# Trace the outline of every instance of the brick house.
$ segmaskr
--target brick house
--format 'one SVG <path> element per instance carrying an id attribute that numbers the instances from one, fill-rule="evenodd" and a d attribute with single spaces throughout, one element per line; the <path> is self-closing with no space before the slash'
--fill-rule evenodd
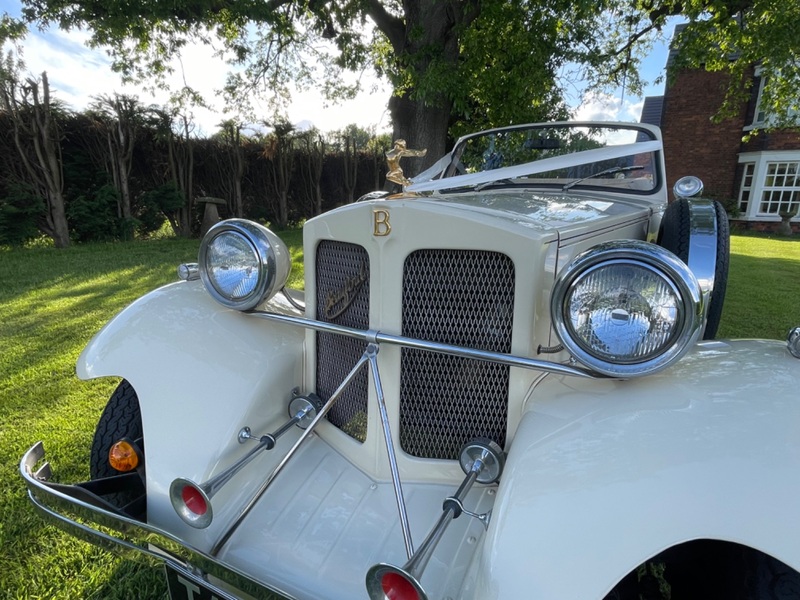
<path id="1" fill-rule="evenodd" d="M 795 232 L 800 230 L 800 130 L 781 130 L 768 133 L 761 131 L 744 144 L 742 137 L 750 131 L 764 125 L 769 116 L 758 108 L 763 84 L 757 68 L 752 71 L 754 83 L 749 101 L 741 106 L 739 114 L 718 124 L 710 119 L 722 103 L 727 83 L 727 74 L 685 69 L 678 73 L 666 88 L 663 96 L 646 98 L 641 121 L 661 126 L 663 135 L 669 190 L 682 175 L 697 175 L 705 184 L 704 196 L 720 200 L 732 216 L 732 221 L 744 227 L 762 230 L 773 230 L 782 222 L 782 215 L 795 214 L 791 222 Z"/>

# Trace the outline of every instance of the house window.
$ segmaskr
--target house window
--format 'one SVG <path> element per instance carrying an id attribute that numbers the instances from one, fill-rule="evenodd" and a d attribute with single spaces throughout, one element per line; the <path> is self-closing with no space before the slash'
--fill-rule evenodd
<path id="1" fill-rule="evenodd" d="M 767 126 L 774 125 L 776 121 L 776 115 L 770 113 L 767 104 L 764 100 L 764 93 L 769 77 L 763 74 L 761 67 L 756 67 L 754 74 L 756 78 L 757 95 L 756 100 L 752 123 L 745 126 L 744 129 L 749 130 Z M 789 106 L 787 111 L 781 116 L 798 125 L 798 111 L 794 108 Z"/>
<path id="2" fill-rule="evenodd" d="M 783 213 L 796 213 L 800 207 L 800 161 L 791 162 L 766 162 L 766 172 L 759 210 L 760 215 L 779 215 Z"/>
<path id="3" fill-rule="evenodd" d="M 739 162 L 742 175 L 739 181 L 738 204 L 743 219 L 754 220 L 779 221 L 782 214 L 789 213 L 797 215 L 800 208 L 800 147 L 796 150 L 768 151 L 743 153 L 739 155 Z"/>
<path id="4" fill-rule="evenodd" d="M 766 112 L 764 108 L 763 95 L 764 88 L 767 78 L 768 77 L 759 77 L 758 91 L 752 126 L 753 125 L 764 125 L 766 118 Z M 760 74 L 760 70 L 757 70 L 756 75 Z"/>
<path id="5" fill-rule="evenodd" d="M 738 203 L 739 210 L 742 214 L 746 214 L 748 209 L 751 195 L 755 163 L 745 163 L 744 165 L 742 181 L 740 188 Z"/>

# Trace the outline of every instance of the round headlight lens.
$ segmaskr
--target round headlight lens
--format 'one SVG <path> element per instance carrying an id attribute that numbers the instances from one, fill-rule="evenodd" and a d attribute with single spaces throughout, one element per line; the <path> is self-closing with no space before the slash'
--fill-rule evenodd
<path id="1" fill-rule="evenodd" d="M 565 300 L 569 317 L 566 324 L 571 336 L 585 351 L 605 360 L 622 363 L 640 362 L 656 356 L 673 341 L 683 320 L 681 301 L 678 291 L 658 273 L 644 265 L 619 263 L 603 265 L 590 270 L 575 280 Z"/>
<path id="2" fill-rule="evenodd" d="M 666 367 L 682 356 L 699 336 L 701 331 L 702 297 L 698 282 L 686 265 L 677 257 L 663 248 L 646 242 L 628 240 L 601 244 L 577 256 L 562 272 L 553 290 L 551 312 L 556 333 L 563 344 L 576 359 L 598 372 L 615 377 L 634 377 L 655 372 Z"/>
<path id="3" fill-rule="evenodd" d="M 226 231 L 214 237 L 208 245 L 207 262 L 207 272 L 210 282 L 220 294 L 233 300 L 239 300 L 252 294 L 257 285 L 260 272 L 259 265 L 259 259 L 254 248 L 243 235 L 233 231 Z"/>
<path id="4" fill-rule="evenodd" d="M 290 270 L 289 252 L 284 243 L 273 233 L 261 225 L 242 219 L 232 219 L 219 223 L 210 229 L 201 243 L 198 262 L 200 275 L 209 293 L 221 304 L 239 310 L 250 310 L 272 296 L 284 286 Z"/>

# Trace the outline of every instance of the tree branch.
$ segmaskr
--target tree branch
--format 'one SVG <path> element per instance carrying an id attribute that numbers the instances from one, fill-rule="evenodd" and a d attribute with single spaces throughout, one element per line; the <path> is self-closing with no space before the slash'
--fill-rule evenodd
<path id="1" fill-rule="evenodd" d="M 379 0 L 368 0 L 367 7 L 367 13 L 381 32 L 387 36 L 396 54 L 400 54 L 404 50 L 405 36 L 405 24 L 403 20 L 390 14 L 384 7 Z"/>

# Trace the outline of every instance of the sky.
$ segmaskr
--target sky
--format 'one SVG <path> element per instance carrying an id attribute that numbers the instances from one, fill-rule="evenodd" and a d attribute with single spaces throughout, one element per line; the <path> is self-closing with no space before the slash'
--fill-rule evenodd
<path id="1" fill-rule="evenodd" d="M 84 110 L 92 101 L 93 96 L 115 93 L 138 94 L 143 103 L 164 104 L 169 94 L 163 92 L 154 96 L 136 87 L 123 86 L 119 76 L 111 70 L 109 58 L 102 51 L 90 49 L 84 44 L 90 35 L 81 31 L 64 32 L 55 27 L 44 31 L 30 30 L 22 45 L 26 69 L 35 76 L 46 70 L 54 95 L 76 110 Z M 302 127 L 315 126 L 323 132 L 338 130 L 352 123 L 380 132 L 391 129 L 390 116 L 386 107 L 391 91 L 388 85 L 379 81 L 369 71 L 362 75 L 363 91 L 354 100 L 328 106 L 317 93 L 294 91 L 286 112 L 290 121 Z M 230 68 L 222 59 L 213 56 L 212 48 L 197 45 L 186 50 L 176 70 L 174 85 L 179 86 L 182 78 L 207 99 L 212 99 L 212 110 L 197 108 L 193 110 L 198 134 L 209 135 L 216 131 L 218 123 L 226 117 L 219 102 L 213 106 Z M 583 95 L 575 88 L 569 99 L 575 120 L 608 120 L 639 121 L 644 97 L 622 96 L 621 88 L 614 93 Z M 663 73 L 668 51 L 666 44 L 658 44 L 643 65 L 643 78 L 651 82 Z M 20 0 L 2 0 L 3 10 L 16 17 L 20 11 Z M 663 85 L 651 84 L 645 90 L 644 96 L 663 94 Z"/>

